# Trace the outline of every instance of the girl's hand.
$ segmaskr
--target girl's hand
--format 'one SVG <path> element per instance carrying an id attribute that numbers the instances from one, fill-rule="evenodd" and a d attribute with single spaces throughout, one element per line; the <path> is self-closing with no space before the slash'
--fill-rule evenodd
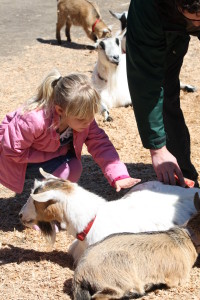
<path id="1" fill-rule="evenodd" d="M 115 182 L 115 187 L 117 192 L 119 192 L 123 187 L 123 189 L 132 187 L 133 186 L 141 181 L 141 179 L 129 178 L 124 178 L 126 179 L 121 179 Z"/>

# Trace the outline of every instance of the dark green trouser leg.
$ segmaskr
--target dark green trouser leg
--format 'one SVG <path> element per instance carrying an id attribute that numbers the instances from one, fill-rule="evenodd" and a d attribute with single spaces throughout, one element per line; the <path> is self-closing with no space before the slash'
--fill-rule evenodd
<path id="1" fill-rule="evenodd" d="M 180 85 L 179 76 L 181 67 L 183 62 L 183 58 L 186 53 L 188 49 L 189 39 L 178 37 L 178 43 L 180 46 L 180 39 L 182 39 L 182 47 L 181 51 L 176 51 L 176 41 L 173 46 L 174 47 L 169 47 L 166 63 L 167 67 L 166 68 L 164 84 L 164 93 L 163 116 L 165 129 L 167 137 L 167 149 L 175 156 L 182 171 L 184 176 L 193 180 L 197 180 L 198 174 L 195 168 L 191 162 L 190 155 L 190 137 L 188 129 L 185 123 L 184 117 L 182 111 L 180 107 Z"/>

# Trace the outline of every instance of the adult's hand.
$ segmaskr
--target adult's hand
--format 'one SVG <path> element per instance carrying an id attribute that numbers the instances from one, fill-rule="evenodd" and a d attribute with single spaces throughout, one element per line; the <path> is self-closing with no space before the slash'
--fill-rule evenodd
<path id="1" fill-rule="evenodd" d="M 152 161 L 153 166 L 157 176 L 158 180 L 165 183 L 165 184 L 176 185 L 176 180 L 174 176 L 176 174 L 179 180 L 180 186 L 185 187 L 185 184 L 183 175 L 175 157 L 167 150 L 166 146 L 163 147 L 159 149 L 152 149 L 150 150 Z"/>

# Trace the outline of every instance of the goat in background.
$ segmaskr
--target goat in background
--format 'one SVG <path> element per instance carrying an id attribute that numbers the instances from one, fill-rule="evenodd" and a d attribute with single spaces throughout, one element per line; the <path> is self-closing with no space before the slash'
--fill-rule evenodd
<path id="1" fill-rule="evenodd" d="M 101 98 L 101 112 L 104 117 L 104 121 L 111 121 L 113 120 L 109 113 L 110 108 L 132 105 L 132 103 L 129 91 L 127 79 L 126 64 L 126 24 L 127 16 L 128 12 L 126 10 L 122 13 L 114 13 L 110 11 L 111 14 L 121 22 L 121 27 L 122 31 L 114 37 L 108 38 L 101 40 L 97 41 L 96 46 L 98 53 L 98 58 L 93 71 L 92 76 L 92 81 L 95 87 L 100 94 Z M 180 83 L 180 88 L 185 91 L 190 92 L 196 92 L 196 87 L 186 84 Z"/>
<path id="2" fill-rule="evenodd" d="M 54 176 L 45 172 L 41 168 L 41 174 L 46 178 L 42 181 L 35 180 L 34 187 L 28 200 L 21 210 L 19 214 L 22 223 L 26 226 L 31 227 L 35 224 L 39 226 L 42 232 L 54 242 L 56 234 L 54 223 L 56 221 L 62 224 L 66 224 L 68 233 L 76 238 L 70 248 L 69 252 L 73 257 L 76 264 L 88 246 L 103 239 L 110 234 L 124 232 L 134 232 L 166 230 L 177 224 L 183 224 L 190 216 L 196 212 L 193 202 L 194 194 L 200 190 L 196 188 L 190 188 L 186 189 L 178 186 L 174 186 L 166 185 L 158 181 L 152 181 L 137 185 L 131 189 L 119 200 L 111 201 L 107 201 L 101 197 L 86 190 L 77 184 L 69 181 L 57 178 Z"/>
<path id="3" fill-rule="evenodd" d="M 109 109 L 116 107 L 131 105 L 132 104 L 129 91 L 127 79 L 126 66 L 126 55 L 122 53 L 121 44 L 122 36 L 118 36 L 114 37 L 108 38 L 98 41 L 97 43 L 98 59 L 93 71 L 92 76 L 92 81 L 95 87 L 100 94 L 102 107 L 101 112 L 104 117 L 104 121 L 112 121 L 112 117 L 109 114 Z"/>
<path id="4" fill-rule="evenodd" d="M 103 300 L 116 299 L 133 299 L 143 295 L 152 289 L 154 285 L 164 284 L 168 287 L 174 287 L 185 284 L 189 278 L 190 271 L 194 264 L 200 251 L 200 200 L 197 193 L 195 199 L 195 206 L 199 212 L 190 218 L 185 225 L 180 227 L 176 226 L 167 231 L 154 232 L 134 234 L 130 233 L 115 234 L 108 237 L 102 241 L 88 248 L 81 259 L 75 271 L 73 283 L 74 296 L 74 300 L 105 299 Z"/>
<path id="5" fill-rule="evenodd" d="M 72 25 L 81 26 L 84 30 L 89 38 L 94 41 L 98 39 L 111 36 L 111 30 L 104 22 L 101 17 L 97 4 L 88 0 L 57 0 L 57 16 L 56 33 L 56 37 L 59 44 L 61 44 L 61 38 L 60 33 L 61 29 L 65 24 L 65 32 L 68 42 L 72 42 L 71 41 L 70 29 Z"/>

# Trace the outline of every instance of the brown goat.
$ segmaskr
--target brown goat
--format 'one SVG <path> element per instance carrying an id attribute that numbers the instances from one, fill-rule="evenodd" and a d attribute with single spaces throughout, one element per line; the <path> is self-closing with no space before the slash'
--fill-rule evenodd
<path id="1" fill-rule="evenodd" d="M 61 40 L 60 31 L 63 26 L 66 25 L 65 32 L 68 42 L 71 42 L 70 29 L 72 25 L 79 26 L 83 28 L 87 35 L 91 40 L 95 41 L 102 38 L 111 36 L 111 31 L 101 18 L 99 10 L 96 3 L 93 3 L 87 0 L 58 0 L 57 5 L 57 16 L 56 33 L 56 37 L 59 44 L 61 44 Z"/>
<path id="2" fill-rule="evenodd" d="M 88 248 L 79 263 L 75 271 L 73 284 L 74 288 L 74 300 L 101 299 L 101 300 L 116 299 L 130 299 L 143 295 L 155 285 L 164 284 L 168 287 L 174 287 L 178 285 L 182 285 L 188 280 L 190 271 L 195 262 L 200 251 L 200 210 L 198 213 L 192 216 L 187 223 L 182 226 L 174 227 L 167 231 L 143 233 L 134 234 L 130 233 L 114 234 Z M 195 205 L 198 210 L 200 201 L 198 194 L 196 194 L 194 199 Z"/>

